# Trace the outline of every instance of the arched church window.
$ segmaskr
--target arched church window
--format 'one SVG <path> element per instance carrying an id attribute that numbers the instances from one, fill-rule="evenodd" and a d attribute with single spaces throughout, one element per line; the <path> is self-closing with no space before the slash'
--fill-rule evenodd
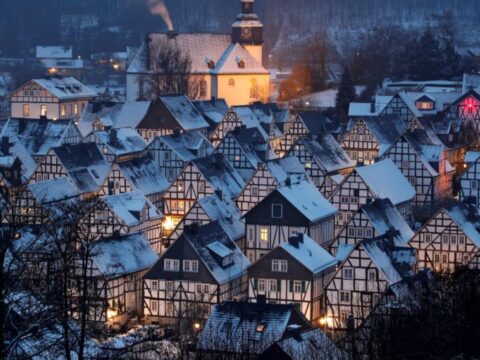
<path id="1" fill-rule="evenodd" d="M 234 78 L 230 78 L 228 83 L 230 87 L 231 85 L 232 87 L 235 86 L 235 80 Z"/>

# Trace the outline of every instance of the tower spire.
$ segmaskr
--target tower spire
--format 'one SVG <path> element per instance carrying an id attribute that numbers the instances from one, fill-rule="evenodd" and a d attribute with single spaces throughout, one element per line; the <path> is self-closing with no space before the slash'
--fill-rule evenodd
<path id="1" fill-rule="evenodd" d="M 241 12 L 236 19 L 232 26 L 232 41 L 235 43 L 239 43 L 243 45 L 263 45 L 263 26 L 258 15 L 254 13 L 254 0 L 241 0 Z"/>

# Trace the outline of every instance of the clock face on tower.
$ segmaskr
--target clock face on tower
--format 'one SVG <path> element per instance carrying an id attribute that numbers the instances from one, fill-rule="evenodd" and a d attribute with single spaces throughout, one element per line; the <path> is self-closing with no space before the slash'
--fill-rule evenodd
<path id="1" fill-rule="evenodd" d="M 241 35 L 242 39 L 247 40 L 249 40 L 251 38 L 252 34 L 252 29 L 248 27 L 244 27 L 243 29 L 242 27 Z"/>

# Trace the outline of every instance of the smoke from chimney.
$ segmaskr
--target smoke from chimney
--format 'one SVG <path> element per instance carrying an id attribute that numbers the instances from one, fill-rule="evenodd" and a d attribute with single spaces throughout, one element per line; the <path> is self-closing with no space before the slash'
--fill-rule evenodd
<path id="1" fill-rule="evenodd" d="M 168 9 L 163 0 L 146 0 L 150 11 L 152 14 L 161 16 L 163 19 L 166 25 L 169 32 L 173 32 L 174 28 L 173 27 L 173 23 L 170 16 Z"/>

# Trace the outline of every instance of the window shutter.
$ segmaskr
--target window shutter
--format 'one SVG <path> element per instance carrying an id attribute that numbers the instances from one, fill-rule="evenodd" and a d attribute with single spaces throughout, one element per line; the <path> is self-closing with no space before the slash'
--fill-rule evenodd
<path id="1" fill-rule="evenodd" d="M 253 285 L 255 292 L 258 288 L 258 280 L 256 279 L 254 279 L 254 283 Z"/>
<path id="2" fill-rule="evenodd" d="M 293 282 L 291 279 L 289 282 L 289 292 L 293 292 Z"/>
<path id="3" fill-rule="evenodd" d="M 305 283 L 305 281 L 302 281 L 301 284 L 301 290 L 303 294 L 305 291 L 305 286 L 306 288 Z"/>
<path id="4" fill-rule="evenodd" d="M 277 292 L 281 292 L 281 280 L 278 279 L 277 282 Z"/>

